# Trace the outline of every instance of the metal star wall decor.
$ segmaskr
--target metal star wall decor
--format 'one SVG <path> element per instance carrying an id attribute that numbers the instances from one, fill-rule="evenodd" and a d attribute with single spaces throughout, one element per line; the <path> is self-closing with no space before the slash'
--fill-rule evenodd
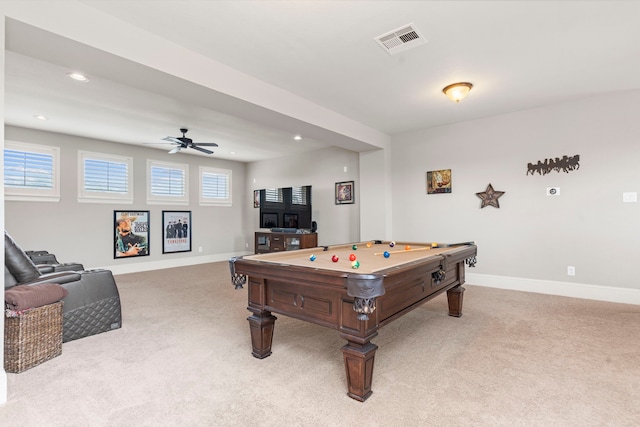
<path id="1" fill-rule="evenodd" d="M 481 204 L 481 208 L 484 208 L 486 206 L 493 206 L 497 208 L 500 208 L 498 199 L 506 193 L 503 191 L 495 191 L 490 183 L 487 188 L 484 192 L 479 192 L 475 194 L 482 200 Z"/>

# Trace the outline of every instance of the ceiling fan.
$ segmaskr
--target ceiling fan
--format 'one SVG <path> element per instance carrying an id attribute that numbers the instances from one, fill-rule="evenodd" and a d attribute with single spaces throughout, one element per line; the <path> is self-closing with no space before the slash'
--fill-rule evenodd
<path id="1" fill-rule="evenodd" d="M 167 153 L 172 154 L 179 152 L 183 149 L 190 148 L 200 151 L 207 154 L 213 154 L 213 152 L 200 146 L 211 146 L 216 147 L 219 145 L 215 143 L 194 143 L 192 139 L 186 137 L 185 135 L 189 130 L 185 128 L 181 128 L 180 131 L 182 133 L 182 137 L 172 137 L 168 136 L 162 139 L 176 145 L 176 146 Z"/>

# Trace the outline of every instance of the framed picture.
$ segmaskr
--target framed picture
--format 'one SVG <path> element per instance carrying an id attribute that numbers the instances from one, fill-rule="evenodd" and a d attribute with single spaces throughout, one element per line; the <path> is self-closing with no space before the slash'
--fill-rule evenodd
<path id="1" fill-rule="evenodd" d="M 163 253 L 190 252 L 192 249 L 191 211 L 162 211 L 163 237 Z"/>
<path id="2" fill-rule="evenodd" d="M 254 208 L 259 208 L 260 206 L 260 190 L 254 190 Z"/>
<path id="3" fill-rule="evenodd" d="M 262 213 L 261 220 L 261 228 L 271 228 L 278 227 L 278 214 L 276 213 Z"/>
<path id="4" fill-rule="evenodd" d="M 114 259 L 131 257 L 146 256 L 150 254 L 149 245 L 149 211 L 122 211 L 114 210 Z"/>
<path id="5" fill-rule="evenodd" d="M 287 213 L 283 213 L 283 226 L 287 228 L 298 228 L 298 214 Z"/>
<path id="6" fill-rule="evenodd" d="M 452 193 L 452 184 L 451 177 L 452 179 L 451 169 L 444 170 L 428 171 L 426 177 L 427 194 Z"/>
<path id="7" fill-rule="evenodd" d="M 339 182 L 335 184 L 335 204 L 354 204 L 354 181 L 348 181 L 346 182 Z"/>

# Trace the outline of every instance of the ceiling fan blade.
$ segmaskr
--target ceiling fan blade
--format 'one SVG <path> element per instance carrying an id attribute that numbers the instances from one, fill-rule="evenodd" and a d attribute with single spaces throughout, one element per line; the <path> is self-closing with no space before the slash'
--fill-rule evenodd
<path id="1" fill-rule="evenodd" d="M 197 142 L 199 143 L 194 143 L 194 145 L 201 146 L 209 146 L 218 147 L 218 144 L 214 143 L 203 143 Z"/>
<path id="2" fill-rule="evenodd" d="M 190 147 L 192 148 L 199 151 L 203 152 L 207 154 L 213 154 L 213 151 L 208 150 L 194 145 L 194 146 Z"/>
<path id="3" fill-rule="evenodd" d="M 169 151 L 168 154 L 173 154 L 178 152 L 181 151 L 182 147 L 183 146 L 176 146 L 176 147 Z"/>
<path id="4" fill-rule="evenodd" d="M 175 137 L 171 137 L 167 136 L 167 137 L 161 139 L 167 141 L 168 141 L 179 144 L 180 144 L 184 143 L 179 139 Z"/>

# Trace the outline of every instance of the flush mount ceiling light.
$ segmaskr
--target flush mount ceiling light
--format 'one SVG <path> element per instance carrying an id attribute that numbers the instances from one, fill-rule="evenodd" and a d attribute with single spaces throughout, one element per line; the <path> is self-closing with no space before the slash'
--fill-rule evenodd
<path id="1" fill-rule="evenodd" d="M 71 73 L 67 73 L 67 76 L 77 81 L 83 82 L 87 82 L 89 81 L 88 77 L 80 73 L 74 72 L 69 72 Z"/>
<path id="2" fill-rule="evenodd" d="M 39 115 L 34 115 L 33 117 L 39 120 L 43 120 L 44 121 L 48 120 L 48 117 L 44 116 L 45 115 L 37 114 Z"/>
<path id="3" fill-rule="evenodd" d="M 302 140 L 302 136 L 300 135 L 296 135 L 292 138 L 295 140 Z"/>
<path id="4" fill-rule="evenodd" d="M 454 102 L 458 103 L 465 98 L 473 86 L 471 83 L 465 82 L 461 82 L 459 83 L 455 83 L 447 86 L 442 90 L 445 95 Z"/>

